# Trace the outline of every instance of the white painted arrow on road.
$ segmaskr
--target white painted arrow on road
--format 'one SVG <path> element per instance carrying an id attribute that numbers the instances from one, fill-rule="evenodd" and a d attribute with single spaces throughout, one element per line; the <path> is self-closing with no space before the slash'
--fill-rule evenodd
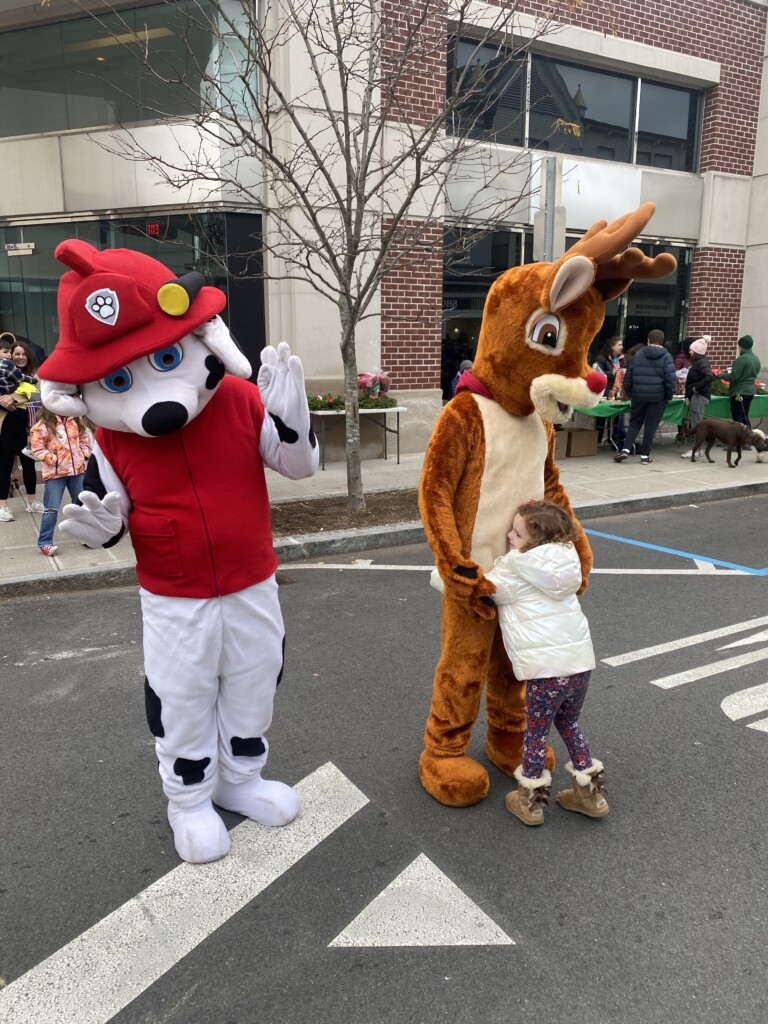
<path id="1" fill-rule="evenodd" d="M 333 947 L 375 947 L 497 945 L 515 945 L 514 941 L 493 922 L 478 906 L 422 853 L 348 925 L 328 946 Z"/>

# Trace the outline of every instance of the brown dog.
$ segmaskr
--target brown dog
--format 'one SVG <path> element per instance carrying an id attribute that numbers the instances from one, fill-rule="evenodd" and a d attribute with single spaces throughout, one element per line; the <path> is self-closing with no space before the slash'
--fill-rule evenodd
<path id="1" fill-rule="evenodd" d="M 691 455 L 691 461 L 695 463 L 697 453 L 702 444 L 706 445 L 704 453 L 709 463 L 715 463 L 710 457 L 710 452 L 716 441 L 722 441 L 726 445 L 727 463 L 730 468 L 736 468 L 741 458 L 742 445 L 751 445 L 759 452 L 766 450 L 766 436 L 761 430 L 751 430 L 743 424 L 729 420 L 711 418 L 702 420 L 693 431 L 694 445 Z M 731 454 L 735 448 L 738 453 L 734 465 L 731 461 Z"/>

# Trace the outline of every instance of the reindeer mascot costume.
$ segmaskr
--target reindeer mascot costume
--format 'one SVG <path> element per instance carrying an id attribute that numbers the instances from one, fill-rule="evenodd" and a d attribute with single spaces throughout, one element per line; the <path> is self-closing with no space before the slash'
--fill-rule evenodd
<path id="1" fill-rule="evenodd" d="M 79 505 L 66 505 L 61 530 L 89 547 L 111 546 L 129 529 L 136 555 L 144 627 L 145 701 L 177 852 L 186 862 L 203 863 L 227 854 L 230 836 L 212 803 L 270 826 L 286 825 L 299 811 L 299 798 L 288 785 L 262 779 L 275 691 L 283 671 L 284 629 L 278 600 L 264 464 L 293 480 L 312 475 L 318 465 L 318 448 L 311 430 L 301 364 L 285 344 L 264 349 L 257 387 L 246 381 L 252 369 L 218 316 L 226 297 L 195 273 L 178 278 L 150 256 L 127 250 L 99 251 L 81 240 L 60 243 L 55 256 L 70 269 L 61 280 L 58 296 L 60 335 L 55 351 L 40 369 L 42 399 L 46 407 L 60 416 L 88 415 L 100 425 Z"/>
<path id="2" fill-rule="evenodd" d="M 554 423 L 566 422 L 575 406 L 594 407 L 605 389 L 606 377 L 588 370 L 587 350 L 603 324 L 605 303 L 625 290 L 633 279 L 655 279 L 672 273 L 676 260 L 667 253 L 649 259 L 638 248 L 625 248 L 650 220 L 656 206 L 648 203 L 608 225 L 600 220 L 559 261 L 515 267 L 498 277 L 487 295 L 478 345 L 471 372 L 462 374 L 455 398 L 442 410 L 427 450 L 420 487 L 420 511 L 443 585 L 441 656 L 437 666 L 419 770 L 423 787 L 437 800 L 450 806 L 468 806 L 483 799 L 489 790 L 487 769 L 467 755 L 472 726 L 477 718 L 484 681 L 487 718 L 486 753 L 492 763 L 510 776 L 521 762 L 525 714 L 525 682 L 515 679 L 503 645 L 492 596 L 496 587 L 483 576 L 505 550 L 513 512 L 525 500 L 546 498 L 572 512 L 554 461 Z M 577 522 L 584 591 L 592 560 L 589 544 Z M 548 747 L 547 768 L 553 768 L 554 756 Z"/>

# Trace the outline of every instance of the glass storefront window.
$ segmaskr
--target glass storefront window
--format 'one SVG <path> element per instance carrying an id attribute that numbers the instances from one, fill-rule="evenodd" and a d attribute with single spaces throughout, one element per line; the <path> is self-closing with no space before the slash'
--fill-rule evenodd
<path id="1" fill-rule="evenodd" d="M 637 145 L 637 164 L 686 171 L 694 171 L 698 121 L 698 96 L 694 91 L 675 88 L 643 80 L 641 84 L 639 114 L 639 129 Z"/>
<path id="2" fill-rule="evenodd" d="M 447 228 L 444 234 L 443 329 L 441 380 L 444 399 L 450 398 L 450 384 L 461 360 L 472 359 L 476 349 L 483 309 L 488 290 L 495 279 L 506 270 L 521 263 L 522 251 L 522 233 L 499 230 L 484 234 L 476 231 Z"/>
<path id="3" fill-rule="evenodd" d="M 462 39 L 454 41 L 449 52 L 447 86 L 449 100 L 457 89 L 465 95 L 448 126 L 449 132 L 465 132 L 470 138 L 487 138 L 497 143 L 524 146 L 614 162 L 633 162 L 652 167 L 688 171 L 696 170 L 701 101 L 699 92 L 533 54 L 529 63 L 499 48 Z M 527 138 L 525 131 L 525 103 L 528 69 L 530 68 L 530 101 Z"/>
<path id="4" fill-rule="evenodd" d="M 624 162 L 630 161 L 634 118 L 635 81 L 628 77 L 564 63 L 533 55 L 531 77 L 530 146 L 558 152 Z"/>
<path id="5" fill-rule="evenodd" d="M 449 133 L 475 138 L 486 138 L 502 144 L 523 145 L 524 135 L 525 60 L 508 54 L 503 48 L 480 44 L 469 40 L 456 40 L 450 48 L 447 87 L 449 99 L 457 90 L 462 98 L 447 126 Z"/>
<path id="6" fill-rule="evenodd" d="M 54 24 L 0 34 L 0 137 L 42 132 L 60 131 L 68 127 L 65 78 L 61 40 L 61 25 Z"/>
<path id="7" fill-rule="evenodd" d="M 123 11 L 0 33 L 0 133 L 2 137 L 137 123 L 194 114 L 216 98 L 216 90 L 205 92 L 205 78 L 216 74 L 211 6 L 203 0 L 181 0 L 172 4 L 162 4 Z"/>

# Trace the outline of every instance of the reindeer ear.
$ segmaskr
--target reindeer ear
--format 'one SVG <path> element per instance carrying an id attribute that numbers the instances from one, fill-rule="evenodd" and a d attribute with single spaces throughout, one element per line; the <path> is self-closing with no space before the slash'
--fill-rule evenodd
<path id="1" fill-rule="evenodd" d="M 563 261 L 556 273 L 550 289 L 549 302 L 549 308 L 554 312 L 567 306 L 578 299 L 587 291 L 594 281 L 596 270 L 593 261 L 585 256 L 576 255 L 567 258 Z"/>

